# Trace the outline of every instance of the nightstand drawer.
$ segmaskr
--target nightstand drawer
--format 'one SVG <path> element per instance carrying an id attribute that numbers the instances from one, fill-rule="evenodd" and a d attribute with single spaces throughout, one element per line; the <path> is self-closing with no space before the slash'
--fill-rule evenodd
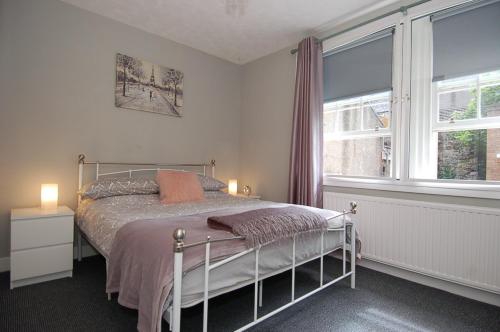
<path id="1" fill-rule="evenodd" d="M 11 280 L 18 280 L 65 271 L 72 270 L 73 262 L 73 243 L 60 245 L 55 246 L 11 252 Z"/>
<path id="2" fill-rule="evenodd" d="M 53 217 L 34 219 L 17 220 L 11 223 L 11 250 L 17 250 L 33 248 L 51 245 L 61 244 L 73 242 L 73 216 L 61 216 L 59 217 Z"/>

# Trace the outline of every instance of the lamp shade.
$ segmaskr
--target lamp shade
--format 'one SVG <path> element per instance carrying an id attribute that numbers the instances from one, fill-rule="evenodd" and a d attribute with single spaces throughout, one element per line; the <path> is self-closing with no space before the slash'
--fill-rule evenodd
<path id="1" fill-rule="evenodd" d="M 236 195 L 237 193 L 238 186 L 237 184 L 237 180 L 235 179 L 230 179 L 228 182 L 228 193 L 232 195 Z"/>
<path id="2" fill-rule="evenodd" d="M 41 208 L 44 210 L 53 210 L 57 209 L 58 203 L 58 184 L 42 184 L 41 187 Z"/>

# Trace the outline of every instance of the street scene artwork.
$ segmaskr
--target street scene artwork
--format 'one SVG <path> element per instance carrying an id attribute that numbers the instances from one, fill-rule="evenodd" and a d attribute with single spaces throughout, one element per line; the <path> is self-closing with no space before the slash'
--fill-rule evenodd
<path id="1" fill-rule="evenodd" d="M 116 74 L 115 97 L 115 107 L 151 112 L 179 117 L 182 116 L 183 94 L 183 73 L 179 71 L 122 54 L 118 53 L 116 57 Z"/>

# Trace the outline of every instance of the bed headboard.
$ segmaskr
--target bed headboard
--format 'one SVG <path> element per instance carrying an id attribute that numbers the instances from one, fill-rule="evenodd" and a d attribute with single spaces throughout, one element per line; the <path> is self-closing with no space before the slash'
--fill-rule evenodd
<path id="1" fill-rule="evenodd" d="M 111 176 L 121 176 L 125 175 L 131 178 L 135 174 L 139 173 L 144 174 L 155 172 L 159 170 L 171 170 L 190 171 L 205 175 L 207 175 L 207 168 L 210 168 L 210 175 L 215 178 L 215 160 L 205 163 L 169 163 L 117 162 L 88 161 L 83 153 L 78 156 L 78 189 L 80 190 L 84 184 L 84 171 L 85 165 L 94 165 L 95 176 L 94 179 L 97 180 L 102 177 Z"/>

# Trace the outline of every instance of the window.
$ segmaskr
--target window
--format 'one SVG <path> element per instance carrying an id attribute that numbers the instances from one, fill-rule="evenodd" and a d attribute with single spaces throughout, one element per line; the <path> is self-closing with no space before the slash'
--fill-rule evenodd
<path id="1" fill-rule="evenodd" d="M 324 170 L 326 174 L 345 176 L 370 177 L 391 177 L 391 168 L 392 128 L 391 124 L 392 112 L 391 106 L 392 94 L 392 69 L 393 37 L 394 30 L 390 28 L 335 49 L 327 53 L 324 58 L 324 135 Z"/>
<path id="2" fill-rule="evenodd" d="M 421 179 L 467 181 L 500 181 L 500 160 L 496 157 L 500 150 L 500 66 L 498 40 L 500 9 L 500 2 L 482 1 L 422 17 L 412 22 L 412 65 L 416 67 L 412 74 L 411 133 L 423 132 L 428 135 L 411 135 L 410 147 L 413 151 L 410 166 L 410 177 Z"/>
<path id="3" fill-rule="evenodd" d="M 324 170 L 328 174 L 354 176 L 377 177 L 388 177 L 391 173 L 391 131 L 390 127 L 391 121 L 391 91 L 341 100 L 324 104 Z"/>
<path id="4" fill-rule="evenodd" d="M 500 34 L 500 0 L 448 0 L 444 2 L 428 2 L 408 9 L 406 14 L 397 13 L 331 38 L 323 43 L 324 50 L 324 157 L 323 162 L 326 184 L 387 190 L 396 190 L 466 196 L 500 198 L 500 44 L 497 39 Z"/>
<path id="5" fill-rule="evenodd" d="M 436 82 L 433 87 L 434 93 L 433 99 L 437 100 L 434 110 L 435 111 L 433 127 L 434 135 L 437 135 L 437 143 L 435 147 L 437 155 L 437 179 L 484 180 L 496 181 L 500 180 L 500 171 L 496 171 L 500 164 L 496 151 L 500 151 L 500 70 L 486 73 Z"/>

